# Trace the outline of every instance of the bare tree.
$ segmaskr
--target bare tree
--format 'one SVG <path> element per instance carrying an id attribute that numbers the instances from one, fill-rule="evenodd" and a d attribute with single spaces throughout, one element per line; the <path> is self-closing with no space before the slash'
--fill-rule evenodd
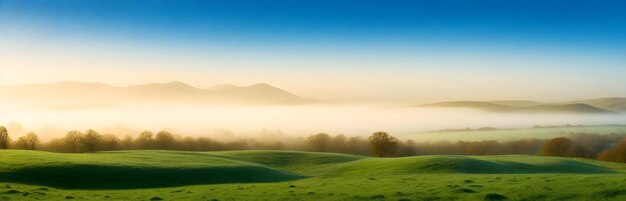
<path id="1" fill-rule="evenodd" d="M 140 145 L 142 149 L 146 149 L 150 148 L 153 140 L 153 134 L 151 131 L 147 131 L 147 130 L 140 133 L 140 134 L 137 139 L 137 140 Z"/>
<path id="2" fill-rule="evenodd" d="M 368 147 L 367 149 L 368 143 L 368 142 L 361 137 L 359 136 L 353 136 L 349 138 L 347 144 L 349 152 L 349 153 L 356 154 L 367 154 L 368 152 Z"/>
<path id="3" fill-rule="evenodd" d="M 371 150 L 374 155 L 380 157 L 389 156 L 393 155 L 396 151 L 398 147 L 398 140 L 394 137 L 385 132 L 379 132 L 381 131 L 373 133 L 369 138 L 368 137 L 369 141 Z"/>
<path id="4" fill-rule="evenodd" d="M 95 151 L 96 147 L 101 140 L 101 135 L 97 132 L 95 130 L 89 129 L 89 131 L 88 129 L 84 135 L 83 134 L 82 143 L 84 144 L 88 151 L 93 153 Z"/>
<path id="5" fill-rule="evenodd" d="M 399 154 L 401 156 L 414 156 L 417 154 L 416 147 L 417 146 L 415 141 L 414 141 L 410 139 L 403 143 L 402 143 L 400 147 Z"/>
<path id="6" fill-rule="evenodd" d="M 183 138 L 182 143 L 183 147 L 181 147 L 185 150 L 198 150 L 198 145 L 197 140 L 192 137 L 188 136 Z"/>
<path id="7" fill-rule="evenodd" d="M 121 145 L 123 149 L 127 150 L 131 149 L 132 144 L 133 140 L 132 136 L 128 135 L 126 135 L 121 141 Z"/>
<path id="8" fill-rule="evenodd" d="M 38 136 L 33 132 L 28 132 L 25 136 L 21 137 L 20 137 L 19 141 L 21 141 L 27 149 L 34 150 L 36 145 L 40 142 Z"/>
<path id="9" fill-rule="evenodd" d="M 324 133 L 317 133 L 319 134 L 312 135 L 307 138 L 308 143 L 312 150 L 315 151 L 323 152 L 327 151 L 328 145 L 330 144 L 331 138 L 328 134 Z"/>
<path id="10" fill-rule="evenodd" d="M 105 134 L 101 136 L 101 143 L 100 143 L 103 150 L 114 150 L 118 149 L 120 145 L 120 141 L 118 137 L 116 135 L 110 134 Z"/>
<path id="11" fill-rule="evenodd" d="M 0 149 L 7 149 L 10 141 L 11 140 L 9 134 L 7 130 L 4 126 L 0 126 Z"/>
<path id="12" fill-rule="evenodd" d="M 64 138 L 65 143 L 70 146 L 70 148 L 73 153 L 77 153 L 82 139 L 82 134 L 80 131 L 72 130 L 74 131 L 69 131 Z"/>
<path id="13" fill-rule="evenodd" d="M 174 141 L 174 138 L 172 134 L 166 131 L 161 131 L 156 134 L 155 140 L 159 147 L 159 148 L 164 149 L 170 148 Z"/>
<path id="14" fill-rule="evenodd" d="M 347 138 L 345 135 L 341 134 L 338 135 L 332 138 L 331 149 L 334 152 L 342 153 L 346 153 L 347 151 Z"/>

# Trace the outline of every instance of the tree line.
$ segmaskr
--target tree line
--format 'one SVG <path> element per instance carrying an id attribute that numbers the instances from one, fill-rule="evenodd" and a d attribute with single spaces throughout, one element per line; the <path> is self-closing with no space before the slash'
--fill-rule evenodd
<path id="1" fill-rule="evenodd" d="M 102 134 L 92 129 L 84 131 L 71 130 L 64 137 L 52 139 L 45 143 L 41 142 L 35 132 L 29 132 L 13 141 L 5 127 L 0 126 L 0 149 L 24 149 L 74 153 L 121 150 L 151 149 L 200 151 L 243 150 L 288 150 L 326 152 L 344 153 L 360 155 L 370 155 L 380 157 L 395 157 L 425 155 L 488 155 L 517 154 L 589 158 L 617 162 L 626 162 L 626 140 L 625 135 L 612 134 L 604 135 L 581 133 L 572 133 L 566 137 L 561 137 L 548 140 L 540 139 L 524 139 L 501 142 L 493 140 L 447 142 L 449 141 L 425 142 L 417 142 L 413 140 L 400 140 L 386 132 L 375 132 L 368 137 L 354 136 L 348 136 L 340 134 L 334 136 L 324 133 L 319 133 L 304 137 L 292 139 L 278 139 L 261 141 L 251 138 L 243 138 L 229 142 L 222 142 L 206 137 L 193 137 L 176 135 L 167 131 L 160 131 L 156 133 L 149 131 L 143 131 L 135 137 L 128 135 L 121 138 L 112 134 Z"/>

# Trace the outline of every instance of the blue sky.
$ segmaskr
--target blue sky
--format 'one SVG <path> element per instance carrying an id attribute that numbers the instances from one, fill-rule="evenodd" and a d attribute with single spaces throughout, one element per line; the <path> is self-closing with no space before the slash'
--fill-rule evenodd
<path id="1" fill-rule="evenodd" d="M 387 75 L 385 79 L 393 79 L 397 75 L 415 73 L 419 79 L 427 78 L 426 74 L 443 77 L 439 82 L 459 80 L 455 77 L 445 78 L 446 74 L 471 75 L 480 80 L 465 80 L 469 83 L 483 82 L 486 78 L 497 81 L 502 73 L 520 74 L 510 80 L 509 87 L 533 88 L 539 86 L 521 84 L 532 78 L 538 80 L 552 79 L 561 82 L 572 82 L 589 75 L 590 84 L 571 83 L 570 88 L 558 86 L 552 90 L 563 89 L 573 91 L 567 97 L 575 97 L 574 90 L 590 91 L 577 96 L 624 96 L 626 83 L 620 74 L 626 74 L 626 1 L 527 0 L 511 1 L 487 0 L 465 1 L 456 0 L 418 1 L 263 1 L 241 0 L 215 1 L 142 1 L 111 0 L 103 1 L 54 0 L 38 1 L 0 0 L 0 43 L 6 44 L 0 50 L 8 60 L 0 64 L 4 76 L 0 75 L 0 84 L 12 84 L 38 81 L 25 78 L 53 81 L 44 69 L 60 69 L 64 71 L 105 72 L 111 74 L 121 69 L 139 74 L 154 72 L 166 73 L 176 70 L 176 74 L 154 76 L 154 81 L 181 80 L 198 85 L 208 85 L 223 82 L 246 84 L 257 82 L 277 83 L 294 89 L 307 88 L 314 96 L 333 87 L 329 86 L 316 87 L 314 82 L 297 82 L 309 76 L 345 75 L 357 85 L 378 84 L 379 88 L 419 85 L 425 85 L 421 82 L 411 83 L 411 76 L 400 82 L 385 81 L 371 83 L 367 81 L 379 74 Z M 58 75 L 56 79 L 86 79 L 123 84 L 132 82 L 131 77 L 115 80 L 105 80 L 94 75 L 76 78 Z M 477 90 L 489 84 L 463 89 L 464 82 L 443 87 L 454 91 Z M 212 81 L 203 81 L 191 75 L 203 74 Z M 514 97 L 528 97 L 535 92 L 529 90 Z M 546 93 L 544 99 L 553 99 L 547 90 L 538 94 Z M 490 98 L 494 95 L 489 95 L 467 98 Z M 54 62 L 42 62 L 50 59 L 55 53 Z M 600 88 L 604 93 L 590 92 Z M 531 77 L 536 74 L 543 74 L 541 78 Z M 543 85 L 555 85 L 546 81 Z M 430 97 L 441 97 L 431 93 Z M 416 97 L 425 94 L 411 94 Z"/>
<path id="2" fill-rule="evenodd" d="M 184 42 L 192 44 L 199 42 L 241 42 L 251 46 L 266 43 L 290 43 L 315 44 L 319 41 L 326 43 L 366 43 L 371 40 L 375 44 L 422 44 L 438 40 L 469 43 L 484 42 L 535 45 L 567 45 L 571 43 L 597 48 L 606 47 L 618 48 L 626 42 L 626 4 L 622 1 L 496 1 L 457 1 L 453 0 L 435 1 L 254 1 L 240 0 L 218 1 L 128 1 L 121 0 L 103 1 L 50 0 L 41 1 L 2 1 L 0 5 L 4 24 L 44 24 L 50 32 L 65 33 L 67 37 L 101 35 L 132 40 L 162 40 L 172 42 Z"/>

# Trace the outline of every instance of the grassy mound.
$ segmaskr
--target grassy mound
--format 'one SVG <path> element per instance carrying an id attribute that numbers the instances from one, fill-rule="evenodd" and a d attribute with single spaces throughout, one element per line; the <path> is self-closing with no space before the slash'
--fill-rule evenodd
<path id="1" fill-rule="evenodd" d="M 0 155 L 0 180 L 21 183 L 51 186 L 59 188 L 80 189 L 116 189 L 178 186 L 198 184 L 235 183 L 266 182 L 274 182 L 298 179 L 303 177 L 267 167 L 254 163 L 223 158 L 199 153 L 185 152 L 148 151 L 108 152 L 92 154 L 63 154 L 33 151 L 7 150 Z"/>
<path id="2" fill-rule="evenodd" d="M 551 173 L 575 173 L 588 174 L 615 173 L 615 170 L 600 165 L 573 159 L 549 157 L 525 156 L 485 156 L 481 157 L 469 156 L 418 156 L 416 157 L 394 158 L 383 159 L 371 158 L 344 164 L 332 171 L 336 174 L 363 175 L 414 174 L 431 173 L 455 173 L 478 174 L 528 174 Z"/>
<path id="3" fill-rule="evenodd" d="M 341 154 L 283 151 L 250 151 L 204 152 L 160 151 L 130 151 L 104 152 L 92 154 L 64 154 L 35 151 L 1 150 L 0 155 L 0 181 L 47 186 L 68 189 L 123 189 L 169 187 L 203 184 L 249 183 L 290 181 L 311 177 L 315 178 L 350 179 L 364 179 L 376 177 L 416 176 L 428 174 L 542 174 L 559 173 L 582 174 L 597 174 L 624 173 L 625 166 L 621 164 L 607 163 L 587 160 L 549 157 L 525 156 L 424 156 L 397 158 L 373 158 Z"/>

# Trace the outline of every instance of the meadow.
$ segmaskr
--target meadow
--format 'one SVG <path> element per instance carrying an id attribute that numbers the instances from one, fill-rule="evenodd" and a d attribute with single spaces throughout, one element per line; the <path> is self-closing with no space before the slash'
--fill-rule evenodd
<path id="1" fill-rule="evenodd" d="M 518 155 L 480 156 L 448 156 L 444 155 L 391 158 L 377 158 L 342 154 L 287 151 L 230 151 L 206 152 L 142 150 L 102 152 L 90 154 L 74 154 L 19 150 L 0 150 L 0 200 L 622 200 L 626 199 L 626 164 L 583 159 Z"/>

